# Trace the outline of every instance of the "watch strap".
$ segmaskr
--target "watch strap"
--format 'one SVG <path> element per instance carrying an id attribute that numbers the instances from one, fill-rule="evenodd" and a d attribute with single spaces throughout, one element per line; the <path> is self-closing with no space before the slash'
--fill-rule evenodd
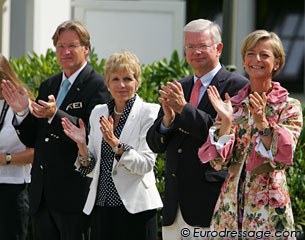
<path id="1" fill-rule="evenodd" d="M 115 154 L 117 154 L 119 150 L 122 146 L 122 145 L 120 142 L 119 144 L 113 147 L 112 150 Z"/>

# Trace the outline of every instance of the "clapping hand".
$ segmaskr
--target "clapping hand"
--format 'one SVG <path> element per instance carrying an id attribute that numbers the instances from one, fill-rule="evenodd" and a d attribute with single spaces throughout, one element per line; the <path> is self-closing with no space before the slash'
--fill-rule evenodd
<path id="1" fill-rule="evenodd" d="M 103 116 L 100 117 L 100 123 L 101 125 L 100 129 L 103 135 L 103 139 L 112 147 L 116 146 L 119 144 L 119 140 L 114 134 L 114 121 L 111 115 L 108 119 Z"/>
<path id="2" fill-rule="evenodd" d="M 258 129 L 262 129 L 267 127 L 270 125 L 269 124 L 265 116 L 265 108 L 267 100 L 267 96 L 265 92 L 262 93 L 262 96 L 256 92 L 252 93 L 254 94 L 249 94 L 249 99 L 250 105 L 249 103 L 248 108 L 252 115 L 253 119 L 253 120 L 258 128 Z"/>
<path id="3" fill-rule="evenodd" d="M 208 96 L 211 103 L 218 114 L 218 117 L 219 115 L 220 119 L 230 121 L 232 120 L 233 109 L 231 104 L 230 97 L 228 93 L 225 94 L 225 101 L 222 100 L 216 87 L 214 86 L 209 86 L 209 87 L 207 90 Z"/>
<path id="4" fill-rule="evenodd" d="M 17 88 L 11 81 L 3 79 L 1 84 L 2 92 L 4 98 L 9 105 L 13 110 L 15 112 L 21 112 L 25 110 L 29 107 L 29 99 L 25 88 L 21 85 Z"/>
<path id="5" fill-rule="evenodd" d="M 57 107 L 56 106 L 55 96 L 51 95 L 49 96 L 48 97 L 48 102 L 42 100 L 38 100 L 38 103 L 34 102 L 31 103 L 32 113 L 35 117 L 40 118 L 45 118 L 49 119 L 53 117 L 56 112 Z"/>
<path id="6" fill-rule="evenodd" d="M 187 102 L 186 102 L 181 84 L 177 81 L 176 80 L 173 82 L 168 82 L 166 85 L 162 86 L 160 91 L 158 92 L 162 95 L 159 99 L 159 100 L 162 105 L 162 107 L 164 114 L 163 120 L 163 124 L 167 127 L 173 122 L 176 113 L 181 113 L 183 109 Z"/>
<path id="7" fill-rule="evenodd" d="M 65 134 L 69 137 L 75 142 L 79 145 L 86 145 L 86 132 L 84 123 L 81 118 L 80 120 L 79 118 L 79 125 L 80 127 L 75 126 L 68 118 L 64 117 L 63 119 L 62 117 L 62 124 L 64 131 Z"/>
<path id="8" fill-rule="evenodd" d="M 75 126 L 68 118 L 64 117 L 63 119 L 62 117 L 62 124 L 64 131 L 65 134 L 69 137 L 75 142 L 76 142 L 79 150 L 79 154 L 82 156 L 86 156 L 88 155 L 88 151 L 86 141 L 86 132 L 85 125 L 82 119 L 79 119 L 79 127 Z"/>
<path id="9" fill-rule="evenodd" d="M 177 113 L 181 113 L 183 109 L 183 108 L 187 103 L 184 97 L 183 89 L 182 88 L 181 84 L 177 81 L 176 80 L 173 82 L 168 82 L 166 85 L 162 86 L 160 91 L 159 92 L 161 95 L 160 102 L 162 103 L 166 103 L 166 105 L 170 107 L 173 111 Z"/>
<path id="10" fill-rule="evenodd" d="M 210 86 L 207 90 L 208 96 L 211 103 L 218 114 L 218 116 L 221 120 L 221 124 L 219 134 L 219 136 L 226 135 L 230 133 L 232 122 L 233 109 L 231 104 L 230 97 L 228 93 L 225 94 L 225 101 L 222 100 L 216 87 L 214 86 Z"/>

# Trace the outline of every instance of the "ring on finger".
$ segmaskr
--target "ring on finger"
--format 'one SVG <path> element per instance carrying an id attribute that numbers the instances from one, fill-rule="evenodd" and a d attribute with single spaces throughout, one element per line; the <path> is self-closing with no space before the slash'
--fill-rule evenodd
<path id="1" fill-rule="evenodd" d="M 109 132 L 109 128 L 105 128 L 104 132 L 105 130 L 105 132 Z"/>

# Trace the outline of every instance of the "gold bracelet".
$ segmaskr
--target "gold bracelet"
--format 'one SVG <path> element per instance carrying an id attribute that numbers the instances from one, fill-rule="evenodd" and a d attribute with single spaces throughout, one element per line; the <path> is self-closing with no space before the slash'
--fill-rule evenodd
<path id="1" fill-rule="evenodd" d="M 84 167 L 89 167 L 92 160 L 92 156 L 89 151 L 89 149 L 86 156 L 82 156 L 78 153 L 80 152 L 78 152 L 77 160 L 79 160 L 81 166 Z"/>

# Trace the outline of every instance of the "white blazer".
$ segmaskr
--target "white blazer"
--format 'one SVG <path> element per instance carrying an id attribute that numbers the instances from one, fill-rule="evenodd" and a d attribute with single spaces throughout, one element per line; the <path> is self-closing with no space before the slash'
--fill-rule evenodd
<path id="1" fill-rule="evenodd" d="M 151 209 L 159 208 L 163 206 L 159 193 L 156 187 L 156 182 L 153 170 L 155 165 L 156 155 L 150 149 L 146 141 L 146 135 L 148 130 L 157 116 L 160 106 L 156 104 L 143 102 L 141 98 L 137 96 L 124 127 L 120 137 L 119 142 L 126 143 L 134 148 L 124 153 L 118 162 L 114 157 L 112 172 L 112 176 L 115 186 L 122 201 L 128 212 L 132 213 L 136 213 Z M 101 116 L 108 118 L 109 114 L 107 104 L 104 104 L 95 106 L 90 116 L 90 129 L 88 146 L 89 150 L 96 160 L 96 164 L 94 169 L 88 176 L 93 178 L 90 186 L 90 190 L 83 210 L 85 214 L 90 214 L 94 206 L 96 198 L 99 178 L 102 135 L 99 121 Z M 78 168 L 80 165 L 78 161 L 75 164 Z"/>

